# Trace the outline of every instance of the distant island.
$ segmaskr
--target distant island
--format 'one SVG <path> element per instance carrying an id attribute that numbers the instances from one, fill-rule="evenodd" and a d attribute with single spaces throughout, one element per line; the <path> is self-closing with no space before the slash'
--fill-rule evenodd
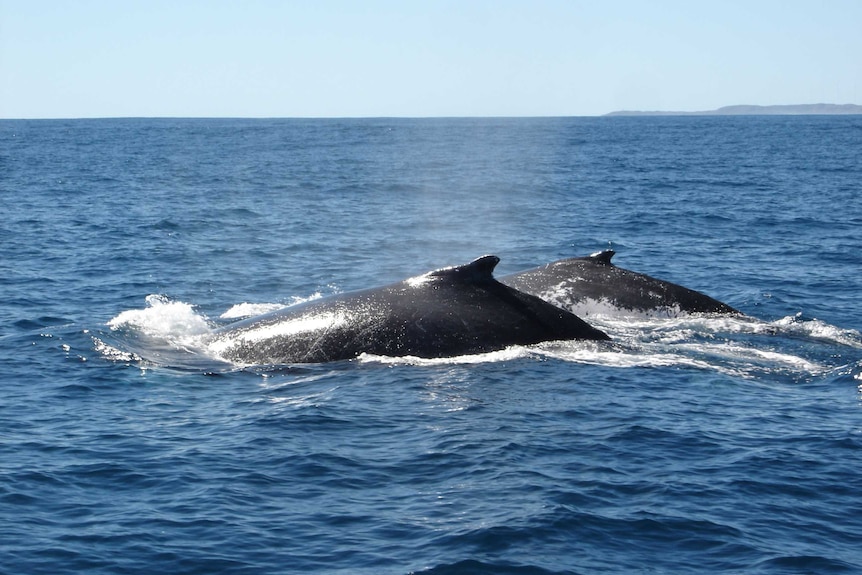
<path id="1" fill-rule="evenodd" d="M 616 111 L 604 115 L 607 116 L 713 116 L 736 115 L 862 115 L 862 106 L 853 104 L 822 104 L 782 105 L 761 106 L 755 105 L 740 105 L 726 106 L 715 110 L 690 112 L 670 111 Z"/>

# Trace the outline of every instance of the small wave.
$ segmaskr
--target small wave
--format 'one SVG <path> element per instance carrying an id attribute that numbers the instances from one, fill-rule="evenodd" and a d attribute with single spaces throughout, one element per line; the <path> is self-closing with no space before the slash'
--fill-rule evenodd
<path id="1" fill-rule="evenodd" d="M 806 337 L 826 342 L 855 348 L 862 349 L 862 334 L 856 330 L 842 328 L 831 325 L 815 318 L 805 319 L 801 313 L 794 316 L 789 316 L 771 323 L 783 334 Z"/>
<path id="2" fill-rule="evenodd" d="M 469 575 L 489 573 L 500 575 L 554 575 L 558 573 L 573 573 L 569 571 L 550 571 L 533 564 L 517 564 L 501 562 L 487 562 L 471 559 L 467 559 L 451 563 L 444 563 L 434 566 L 426 567 L 418 571 L 411 571 L 408 575 Z"/>

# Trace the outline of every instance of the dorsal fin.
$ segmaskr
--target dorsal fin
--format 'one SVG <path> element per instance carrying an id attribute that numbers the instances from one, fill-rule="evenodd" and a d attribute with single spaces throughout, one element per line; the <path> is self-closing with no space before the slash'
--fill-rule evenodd
<path id="1" fill-rule="evenodd" d="M 589 256 L 588 255 L 589 259 L 594 261 L 594 262 L 606 265 L 611 265 L 611 258 L 615 255 L 615 251 L 609 249 L 594 253 Z"/>
<path id="2" fill-rule="evenodd" d="M 466 264 L 432 271 L 429 275 L 436 277 L 457 277 L 472 282 L 489 281 L 493 279 L 493 271 L 501 259 L 494 255 L 485 255 Z"/>

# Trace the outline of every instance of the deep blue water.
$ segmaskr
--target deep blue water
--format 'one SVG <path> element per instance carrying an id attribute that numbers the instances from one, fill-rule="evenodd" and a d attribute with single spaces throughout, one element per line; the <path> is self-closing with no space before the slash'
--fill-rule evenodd
<path id="1" fill-rule="evenodd" d="M 163 119 L 0 121 L 0 573 L 120 573 L 537 573 L 860 573 L 862 565 L 862 116 L 509 119 L 207 120 Z M 614 338 L 613 344 L 556 344 L 446 360 L 424 361 L 371 357 L 335 364 L 228 369 L 188 353 L 187 346 L 213 326 L 273 306 L 387 283 L 494 252 L 502 274 L 611 247 L 618 265 L 696 288 L 747 313 L 747 318 L 591 318 Z"/>

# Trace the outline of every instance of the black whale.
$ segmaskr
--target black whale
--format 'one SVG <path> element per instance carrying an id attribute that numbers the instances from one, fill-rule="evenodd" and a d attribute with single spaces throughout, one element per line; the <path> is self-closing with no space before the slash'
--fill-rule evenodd
<path id="1" fill-rule="evenodd" d="M 495 256 L 485 256 L 465 265 L 437 270 L 384 287 L 341 294 L 293 306 L 224 326 L 215 332 L 209 347 L 222 358 L 244 364 L 316 363 L 354 358 L 363 353 L 389 356 L 448 357 L 499 350 L 511 345 L 527 345 L 552 340 L 586 339 L 605 340 L 609 337 L 569 312 L 556 307 L 538 298 L 504 285 L 493 278 L 492 271 L 500 259 Z"/>
<path id="2" fill-rule="evenodd" d="M 501 282 L 522 291 L 539 297 L 581 316 L 586 316 L 600 308 L 605 313 L 617 313 L 636 312 L 640 314 L 657 314 L 675 316 L 684 313 L 742 314 L 735 309 L 702 293 L 665 281 L 615 266 L 611 261 L 614 251 L 607 250 L 584 257 L 564 259 L 522 272 L 500 277 Z"/>

